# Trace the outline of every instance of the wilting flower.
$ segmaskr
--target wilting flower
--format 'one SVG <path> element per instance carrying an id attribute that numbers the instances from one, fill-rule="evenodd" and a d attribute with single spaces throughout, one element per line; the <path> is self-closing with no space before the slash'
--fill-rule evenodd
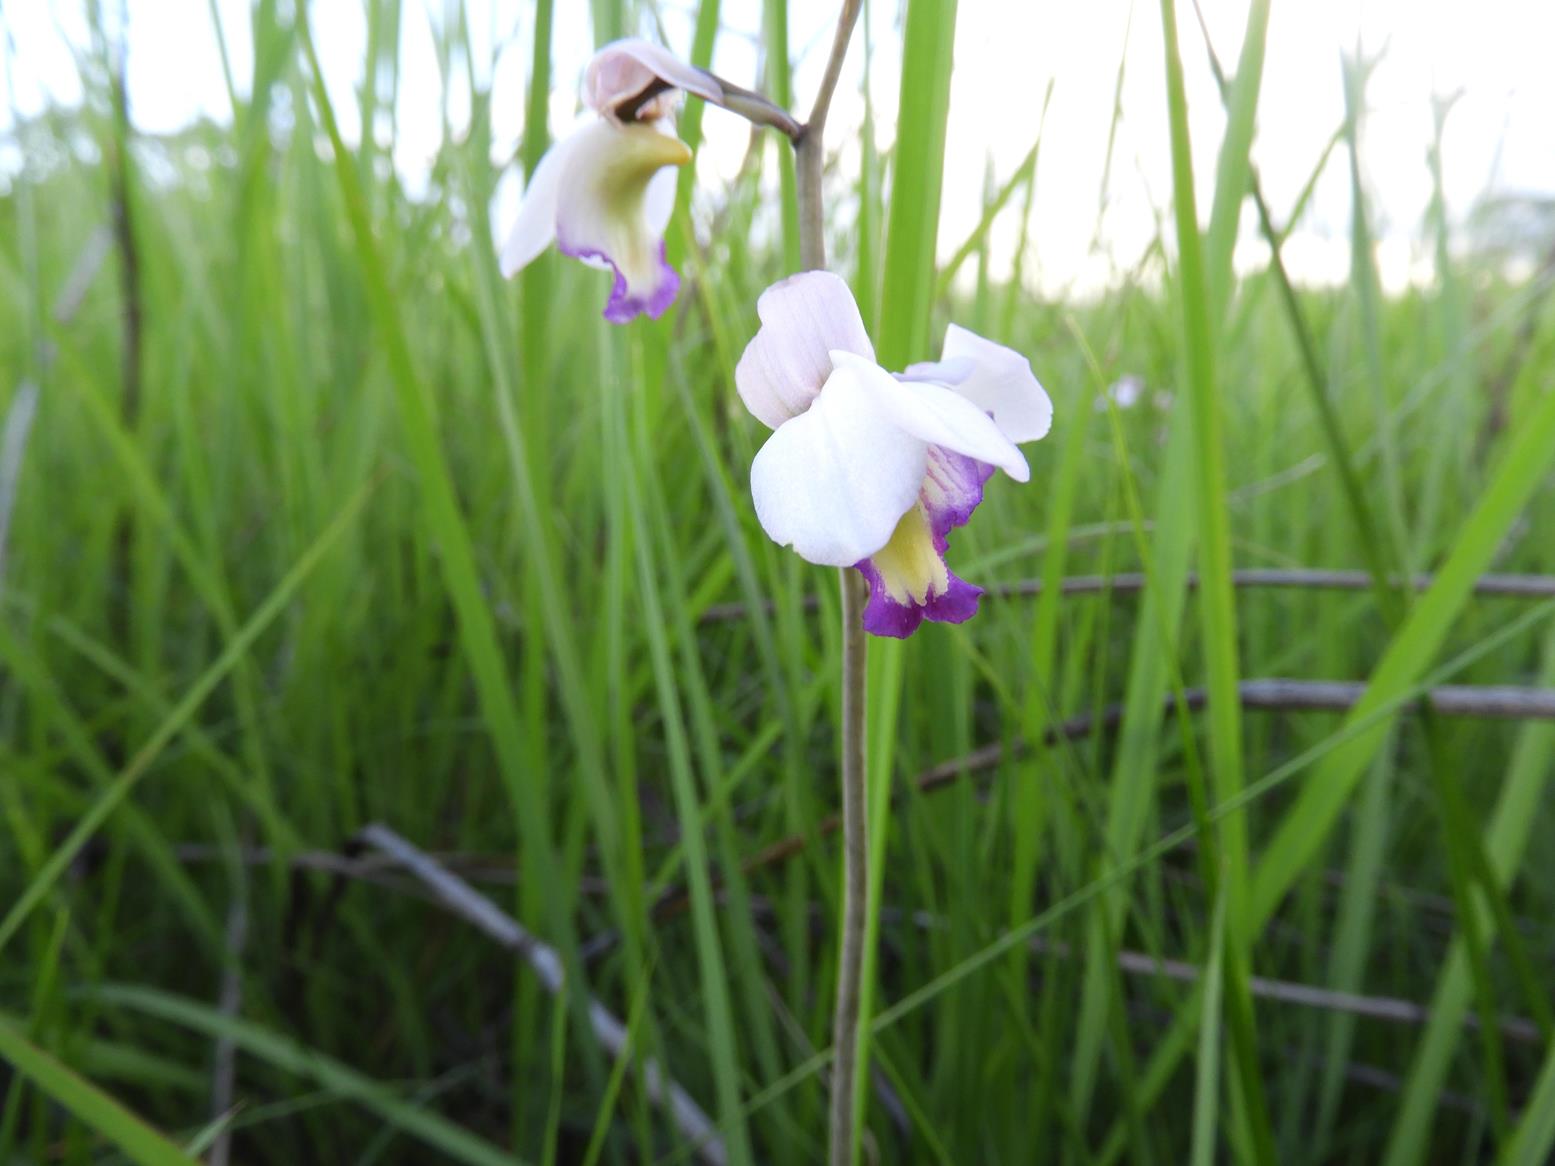
<path id="1" fill-rule="evenodd" d="M 656 319 L 675 300 L 680 278 L 666 260 L 663 235 L 674 206 L 676 167 L 691 161 L 691 149 L 675 136 L 669 117 L 682 89 L 716 102 L 724 95 L 715 77 L 682 62 L 661 47 L 637 38 L 607 44 L 591 61 L 585 74 L 584 101 L 595 113 L 548 150 L 530 177 L 516 220 L 501 253 L 501 273 L 510 278 L 555 242 L 562 253 L 614 272 L 614 285 L 603 315 L 613 323 L 625 323 L 643 312 Z"/>
<path id="2" fill-rule="evenodd" d="M 968 522 L 995 467 L 1023 482 L 1030 472 L 1016 444 L 1044 437 L 1051 425 L 1052 405 L 1022 355 L 953 325 L 947 331 L 941 359 L 892 375 L 877 365 L 858 308 L 845 282 L 833 274 L 812 270 L 767 288 L 757 303 L 761 326 L 736 367 L 737 390 L 754 416 L 775 430 L 752 463 L 751 485 L 758 518 L 767 534 L 815 564 L 859 568 L 871 587 L 863 626 L 876 635 L 906 637 L 925 619 L 958 624 L 975 613 L 982 590 L 956 577 L 945 564 L 949 531 Z"/>

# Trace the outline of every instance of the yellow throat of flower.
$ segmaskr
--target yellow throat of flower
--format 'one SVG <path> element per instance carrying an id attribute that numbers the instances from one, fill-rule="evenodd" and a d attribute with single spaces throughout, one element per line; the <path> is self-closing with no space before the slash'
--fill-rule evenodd
<path id="1" fill-rule="evenodd" d="M 631 289 L 651 286 L 658 259 L 658 239 L 644 226 L 644 204 L 649 181 L 663 167 L 686 165 L 693 156 L 684 141 L 648 126 L 632 125 L 619 129 L 614 148 L 606 158 L 593 194 L 598 200 L 604 223 L 606 250 Z"/>
<path id="2" fill-rule="evenodd" d="M 948 570 L 934 543 L 933 534 L 927 514 L 921 504 L 916 504 L 899 521 L 888 543 L 871 557 L 871 561 L 891 599 L 900 604 L 923 605 L 930 599 L 945 593 L 949 586 Z"/>
<path id="3" fill-rule="evenodd" d="M 678 166 L 690 163 L 692 156 L 690 148 L 679 138 L 645 125 L 631 125 L 621 129 L 617 147 L 608 160 L 604 186 L 609 190 L 639 192 L 659 169 L 672 165 Z"/>

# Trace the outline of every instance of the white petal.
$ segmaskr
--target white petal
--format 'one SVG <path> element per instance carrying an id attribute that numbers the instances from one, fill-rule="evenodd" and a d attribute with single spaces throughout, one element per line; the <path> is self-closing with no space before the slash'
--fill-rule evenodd
<path id="1" fill-rule="evenodd" d="M 650 180 L 646 191 L 644 212 L 648 226 L 653 233 L 662 236 L 667 228 L 673 213 L 678 185 L 678 171 L 672 167 L 666 167 L 655 174 Z"/>
<path id="2" fill-rule="evenodd" d="M 874 392 L 853 369 L 838 368 L 826 382 L 814 405 L 806 413 L 782 424 L 759 451 L 752 466 L 752 494 L 760 524 L 778 544 L 791 545 L 805 560 L 825 566 L 851 566 L 875 553 L 888 542 L 899 520 L 915 504 L 927 467 L 927 445 L 881 420 Z"/>
<path id="3" fill-rule="evenodd" d="M 977 366 L 971 359 L 963 357 L 950 360 L 914 363 L 896 376 L 901 380 L 935 382 L 947 386 L 956 386 L 973 374 Z"/>
<path id="4" fill-rule="evenodd" d="M 830 351 L 844 350 L 873 361 L 873 350 L 856 303 L 845 281 L 830 272 L 809 270 L 771 285 L 758 299 L 757 310 L 762 325 L 745 350 L 735 370 L 738 392 L 752 414 L 774 429 L 808 409 L 833 369 Z"/>
<path id="5" fill-rule="evenodd" d="M 860 383 L 873 394 L 875 413 L 905 432 L 925 442 L 1000 468 L 1021 483 L 1029 479 L 1029 469 L 1021 452 L 984 411 L 956 391 L 936 382 L 900 381 L 871 362 L 839 350 L 831 354 L 839 371 L 847 370 L 855 373 Z"/>
<path id="6" fill-rule="evenodd" d="M 628 38 L 610 43 L 599 50 L 586 68 L 584 82 L 584 101 L 593 110 L 612 117 L 623 107 L 638 98 L 656 81 L 721 104 L 723 100 L 723 89 L 711 75 L 681 60 L 660 45 L 640 38 Z M 656 106 L 652 114 L 662 112 L 664 106 Z M 645 106 L 643 113 L 651 113 Z"/>
<path id="7" fill-rule="evenodd" d="M 510 278 L 544 251 L 555 238 L 557 208 L 562 177 L 567 165 L 567 159 L 579 137 L 595 121 L 591 119 L 551 146 L 542 157 L 524 189 L 518 213 L 501 252 L 500 269 L 504 278 Z"/>
<path id="8" fill-rule="evenodd" d="M 1033 374 L 1026 356 L 953 324 L 947 330 L 942 353 L 942 363 L 958 362 L 963 359 L 971 360 L 975 367 L 968 377 L 953 384 L 956 391 L 993 416 L 1002 431 L 1013 443 L 1039 439 L 1048 433 L 1052 420 L 1052 402 Z"/>

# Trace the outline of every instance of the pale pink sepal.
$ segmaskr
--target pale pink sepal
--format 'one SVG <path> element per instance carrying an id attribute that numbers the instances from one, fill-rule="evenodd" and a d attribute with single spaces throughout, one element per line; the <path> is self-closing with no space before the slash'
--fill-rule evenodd
<path id="1" fill-rule="evenodd" d="M 762 325 L 743 353 L 736 369 L 736 387 L 746 406 L 754 416 L 773 429 L 807 411 L 833 370 L 832 352 L 837 349 L 874 361 L 873 349 L 855 301 L 845 281 L 830 272 L 812 271 L 797 274 L 769 287 L 758 299 L 757 310 Z"/>
<path id="2" fill-rule="evenodd" d="M 968 375 L 952 385 L 958 393 L 991 415 L 1001 430 L 1011 442 L 1022 443 L 1042 438 L 1050 431 L 1053 415 L 1052 402 L 1036 378 L 1026 357 L 1008 347 L 989 340 L 952 323 L 947 330 L 942 350 L 942 364 L 969 367 Z"/>

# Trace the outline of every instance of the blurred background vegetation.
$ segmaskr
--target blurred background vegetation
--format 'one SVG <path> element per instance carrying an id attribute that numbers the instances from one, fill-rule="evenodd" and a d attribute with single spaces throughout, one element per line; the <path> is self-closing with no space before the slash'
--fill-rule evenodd
<path id="1" fill-rule="evenodd" d="M 163 135 L 139 131 L 122 86 L 123 22 L 89 4 L 75 59 L 83 100 L 11 118 L 0 195 L 0 553 L 0 1163 L 686 1161 L 697 1152 L 652 1097 L 643 1058 L 654 1058 L 718 1124 L 730 1162 L 813 1162 L 821 1156 L 837 911 L 835 577 L 768 543 L 751 513 L 745 472 L 763 434 L 732 392 L 759 290 L 795 267 L 792 171 L 783 141 L 758 141 L 732 176 L 685 176 L 669 247 L 687 282 L 663 321 L 609 328 L 600 273 L 547 256 L 510 285 L 497 276 L 491 206 L 504 174 L 538 158 L 576 80 L 553 70 L 553 0 L 522 8 L 528 96 L 519 158 L 492 146 L 490 95 L 461 4 L 431 22 L 444 77 L 469 77 L 470 117 L 409 186 L 378 114 L 394 105 L 406 6 L 369 0 L 356 89 L 330 90 L 298 5 L 261 0 L 247 13 L 253 75 L 230 77 L 233 115 Z M 1179 163 L 1140 256 L 1091 289 L 1038 290 L 1042 102 L 1027 90 L 1007 120 L 1031 153 L 984 184 L 980 216 L 952 238 L 939 221 L 952 105 L 956 3 L 877 0 L 853 47 L 854 68 L 900 74 L 893 110 L 856 79 L 863 139 L 835 127 L 828 233 L 889 367 L 934 357 L 949 319 L 1025 352 L 1057 405 L 1027 488 L 994 482 L 979 522 L 955 534 L 955 570 L 991 591 L 975 621 L 871 647 L 873 874 L 879 907 L 865 1157 L 876 1162 L 1545 1162 L 1555 1139 L 1554 874 L 1537 841 L 1552 829 L 1553 725 L 1418 712 L 1414 697 L 1432 685 L 1555 687 L 1555 526 L 1551 203 L 1505 193 L 1449 215 L 1439 150 L 1420 162 L 1434 195 L 1412 232 L 1426 275 L 1383 289 L 1365 177 L 1366 59 L 1351 59 L 1331 147 L 1303 160 L 1302 194 L 1269 207 L 1251 161 L 1268 6 L 1233 4 L 1225 113 L 1189 146 L 1172 64 L 1184 61 L 1198 97 L 1218 94 L 1198 23 L 1177 12 L 1155 120 Z M 520 919 L 569 969 L 563 997 L 357 833 L 380 821 Z M 1276 258 L 1320 180 L 1348 188 L 1348 278 L 1293 288 Z M 827 42 L 831 15 L 767 0 L 757 47 L 764 91 L 791 100 L 793 46 Z M 1373 682 L 1357 711 L 1237 707 L 1235 684 L 1276 679 Z M 717 1 L 676 12 L 676 51 L 705 62 L 724 36 Z M 593 0 L 592 41 L 659 28 L 656 5 Z M 585 1013 L 590 994 L 627 1024 L 635 1055 L 617 1063 L 597 1050 Z M 1510 596 L 1475 587 L 1485 572 L 1526 577 Z M 1359 571 L 1341 588 L 1313 586 L 1310 569 Z M 689 102 L 679 132 L 700 142 L 701 103 Z M 1246 570 L 1289 571 L 1283 586 L 1251 586 Z"/>

